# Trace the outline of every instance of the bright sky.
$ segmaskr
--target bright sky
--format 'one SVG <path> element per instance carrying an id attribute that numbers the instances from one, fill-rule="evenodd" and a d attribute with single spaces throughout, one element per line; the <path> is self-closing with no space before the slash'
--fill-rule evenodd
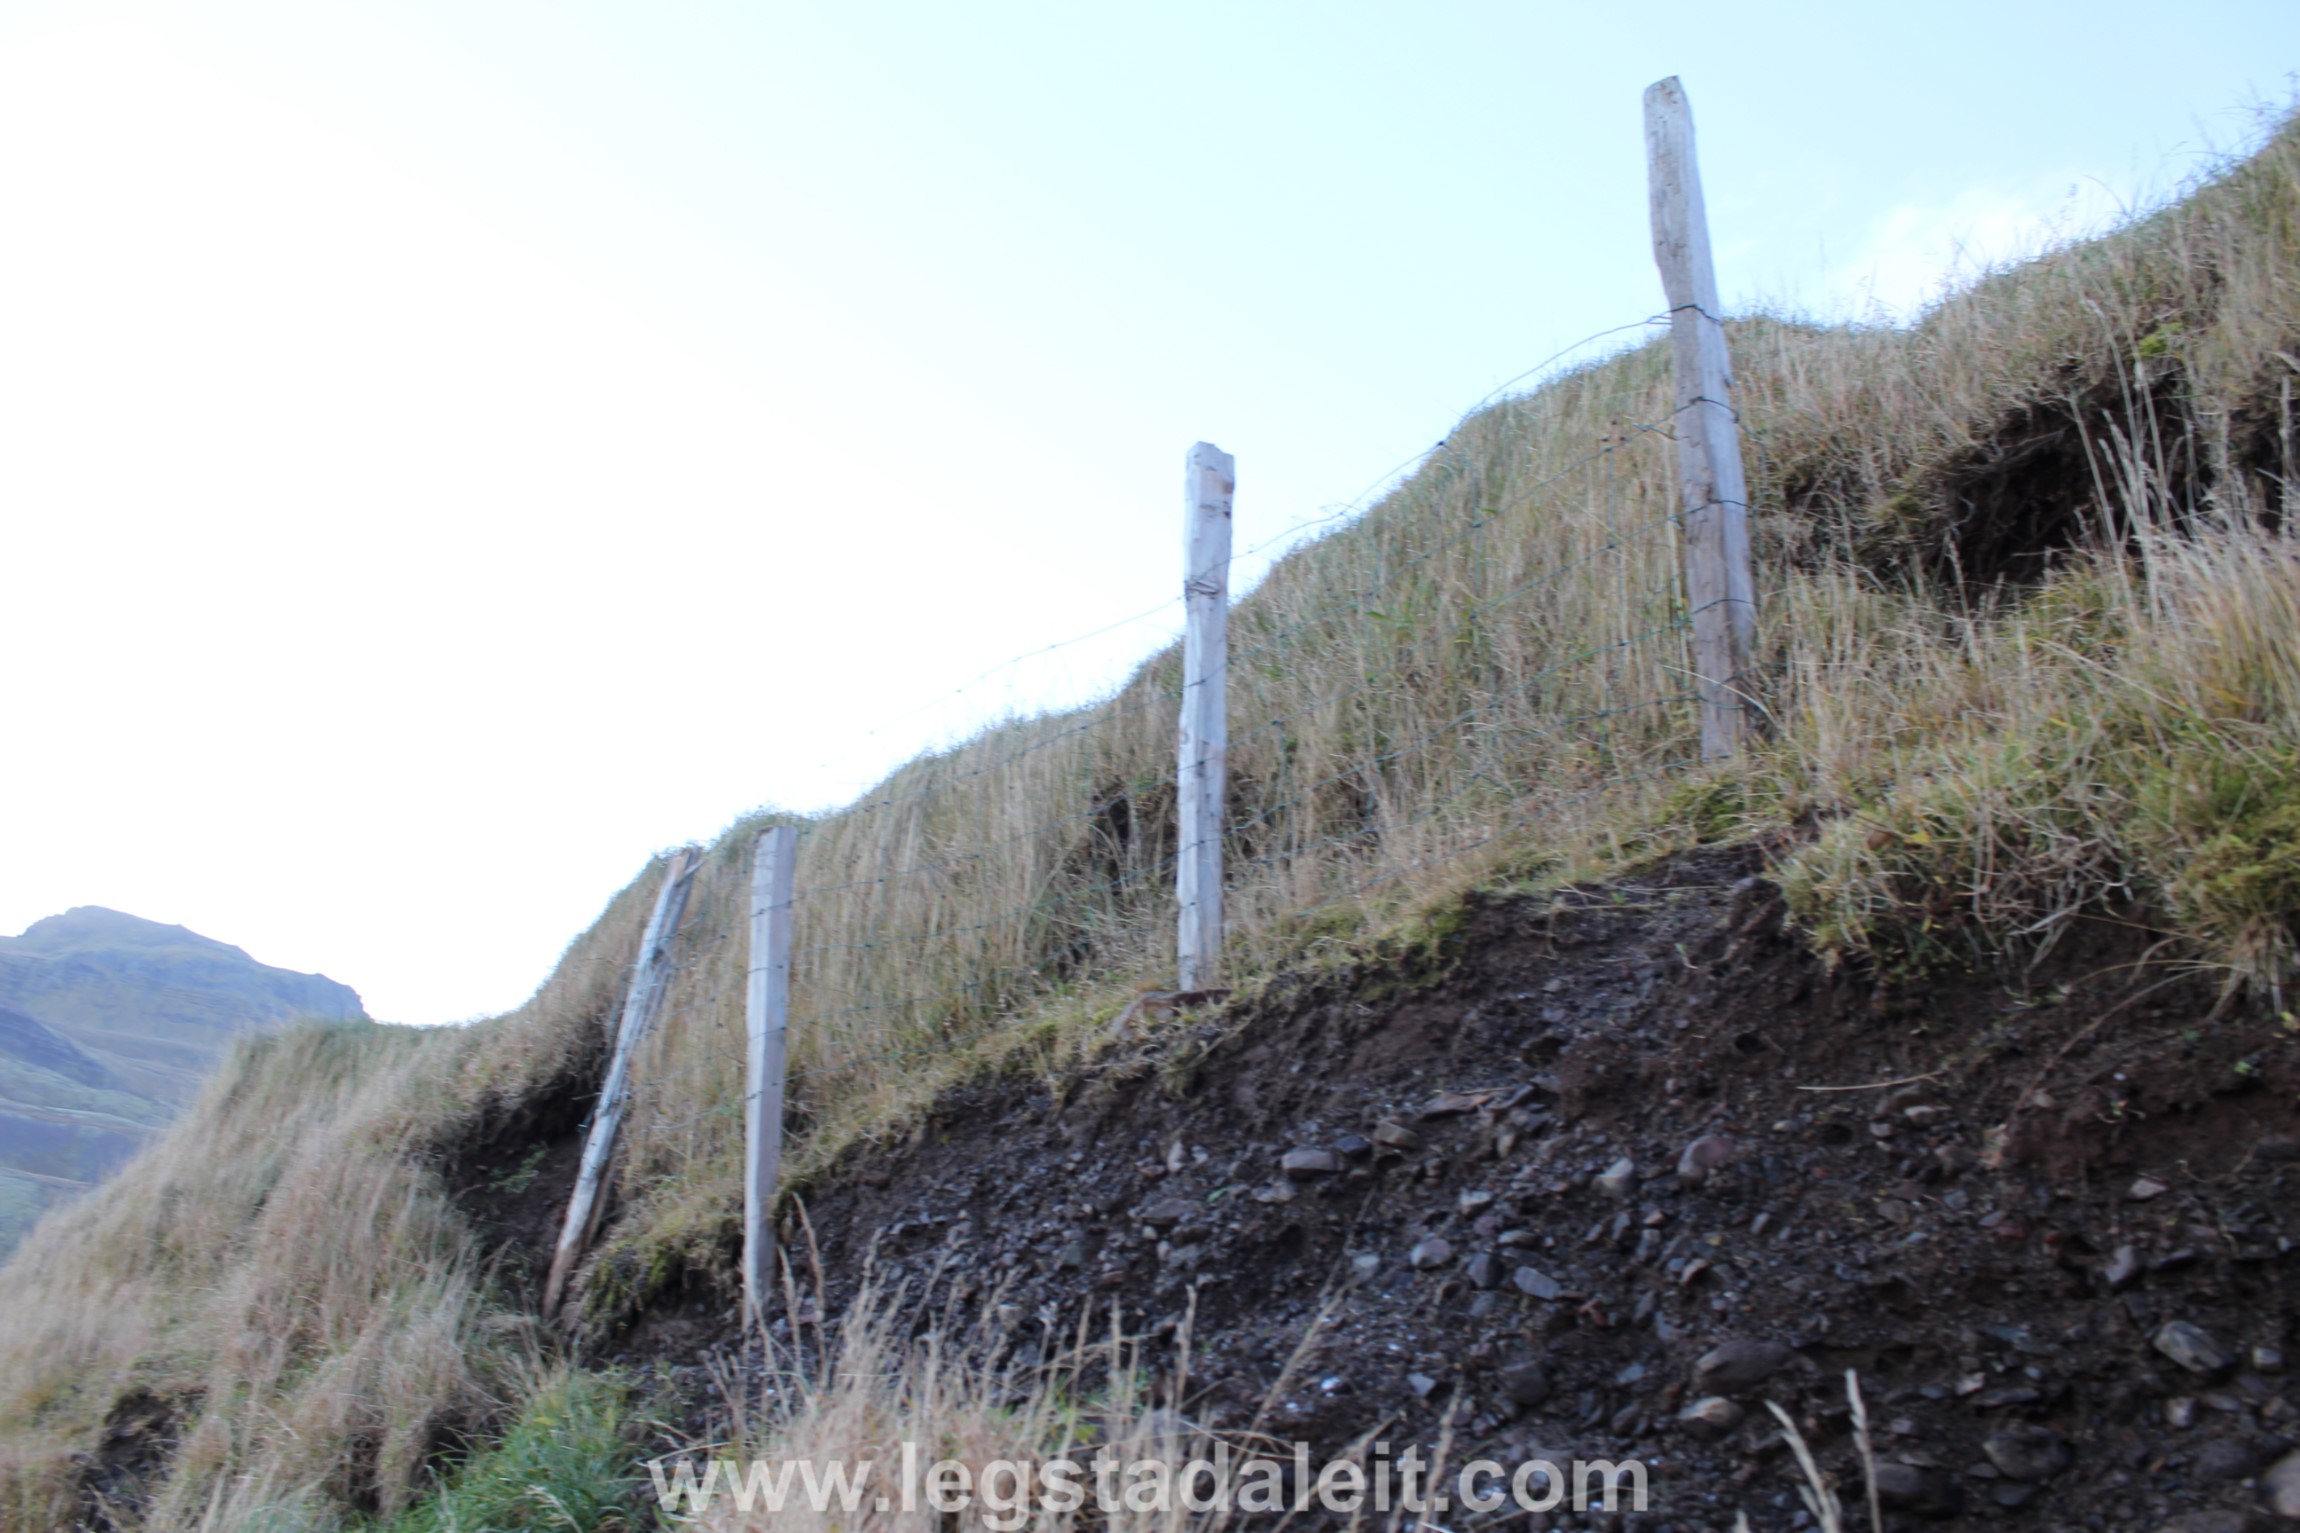
<path id="1" fill-rule="evenodd" d="M 0 931 L 85 902 L 175 922 L 359 987 L 375 1016 L 434 1023 L 513 1006 L 653 849 L 709 836 L 754 805 L 827 806 L 921 746 L 1002 710 L 1081 696 L 1163 639 L 1167 612 L 947 694 L 1004 659 L 1168 602 L 1179 586 L 1180 463 L 1200 437 L 1238 455 L 1241 549 L 1341 506 L 1445 432 L 1464 407 L 1563 345 L 1659 307 L 1646 221 L 1640 91 L 1671 72 L 1687 82 L 1727 302 L 1908 313 L 1952 273 L 2090 226 L 2252 136 L 2300 63 L 2300 9 L 2286 0 L 2004 5 L 1050 4 L 205 0 L 200 4 L 0 2 L 0 480 L 8 737 L 0 785 Z"/>

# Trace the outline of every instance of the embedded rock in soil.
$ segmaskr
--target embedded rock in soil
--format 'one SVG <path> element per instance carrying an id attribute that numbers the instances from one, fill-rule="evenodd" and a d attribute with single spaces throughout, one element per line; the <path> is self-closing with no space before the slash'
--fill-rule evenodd
<path id="1" fill-rule="evenodd" d="M 1728 1396 L 1753 1390 L 1793 1361 L 1797 1355 L 1794 1350 L 1777 1342 L 1737 1339 L 1723 1343 L 1700 1358 L 1695 1365 L 1695 1387 Z"/>
<path id="2" fill-rule="evenodd" d="M 1887 1509 L 1908 1512 L 1928 1519 L 1943 1520 L 1961 1515 L 1965 1495 L 1954 1477 L 1942 1471 L 1895 1462 L 1876 1464 L 1875 1484 L 1881 1506 Z"/>
<path id="3" fill-rule="evenodd" d="M 1431 1270 L 1451 1263 L 1454 1254 L 1452 1245 L 1445 1238 L 1432 1236 L 1416 1244 L 1409 1255 L 1409 1264 L 1418 1270 Z"/>
<path id="4" fill-rule="evenodd" d="M 2300 1522 L 2300 1451 L 2294 1451 L 2281 1458 L 2260 1477 L 2258 1489 L 2262 1504 L 2276 1516 Z"/>
<path id="5" fill-rule="evenodd" d="M 1281 1159 L 1281 1169 L 1285 1176 L 1295 1180 L 1305 1180 L 1341 1174 L 1347 1168 L 1343 1157 L 1330 1150 L 1320 1149 L 1303 1149 L 1287 1152 Z"/>
<path id="6" fill-rule="evenodd" d="M 2050 1428 L 2028 1424 L 2015 1424 L 1990 1433 L 1984 1440 L 1983 1449 L 1991 1463 L 2006 1477 L 2015 1481 L 2032 1484 L 2048 1480 L 2064 1471 L 2073 1460 L 2073 1453 L 2064 1439 Z"/>
<path id="7" fill-rule="evenodd" d="M 1710 1396 L 1696 1400 L 1679 1412 L 1679 1425 L 1690 1435 L 1703 1440 L 1714 1441 L 1731 1432 L 1745 1418 L 1742 1408 L 1729 1399 L 1719 1396 Z"/>
<path id="8" fill-rule="evenodd" d="M 1547 1301 L 1553 1301 L 1559 1298 L 1563 1291 L 1562 1286 L 1553 1278 L 1539 1269 L 1529 1266 L 1518 1267 L 1513 1275 L 1513 1283 L 1522 1292 L 1532 1297 Z"/>
<path id="9" fill-rule="evenodd" d="M 1547 1373 L 1540 1362 L 1528 1360 L 1503 1369 L 1500 1380 L 1503 1393 L 1515 1405 L 1528 1408 L 1539 1405 L 1548 1395 L 1550 1387 Z"/>
<path id="10" fill-rule="evenodd" d="M 2197 1326 L 2185 1321 L 2171 1321 L 2162 1326 L 2153 1338 L 2155 1349 L 2189 1371 L 2209 1377 L 2220 1373 L 2233 1365 L 2234 1359 L 2207 1333 Z"/>
<path id="11" fill-rule="evenodd" d="M 1704 1184 L 1713 1173 L 1730 1164 L 1738 1150 L 1734 1139 L 1721 1135 L 1707 1135 L 1690 1142 L 1681 1154 L 1677 1166 L 1677 1176 L 1681 1185 L 1690 1188 Z"/>
<path id="12" fill-rule="evenodd" d="M 1615 1161 L 1606 1172 L 1595 1178 L 1592 1185 L 1600 1193 L 1613 1198 L 1625 1198 L 1636 1188 L 1637 1170 L 1634 1160 L 1624 1157 Z"/>

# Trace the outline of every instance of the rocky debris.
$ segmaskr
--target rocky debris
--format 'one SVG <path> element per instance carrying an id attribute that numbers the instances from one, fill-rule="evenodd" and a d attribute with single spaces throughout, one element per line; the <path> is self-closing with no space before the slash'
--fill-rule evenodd
<path id="1" fill-rule="evenodd" d="M 1459 1453 L 1509 1461 L 1545 1444 L 1673 1461 L 1669 1479 L 1700 1498 L 1663 1518 L 1680 1532 L 1795 1526 L 1794 1471 L 1761 1399 L 1790 1409 L 1864 1530 L 1866 1489 L 1845 1412 L 1843 1369 L 1859 1367 L 1891 1533 L 1946 1515 L 2013 1529 L 2151 1533 L 2184 1514 L 2221 1514 L 2300 1431 L 2300 1392 L 2281 1369 L 2300 1313 L 2300 1161 L 2252 1153 L 2264 1135 L 2300 1131 L 2300 1039 L 2233 1012 L 2192 1047 L 2165 1046 L 2189 1000 L 2167 989 L 2055 1053 L 2132 993 L 2119 976 L 2146 948 L 2114 923 L 2087 923 L 2012 1004 L 2000 976 L 1947 974 L 1907 988 L 1817 966 L 1789 939 L 1716 936 L 1739 853 L 1707 849 L 1620 902 L 1605 888 L 1475 906 L 1457 966 L 1431 985 L 1397 991 L 1377 972 L 1283 982 L 1175 1094 L 1168 1072 L 1051 1092 L 1005 1077 L 959 1088 L 927 1133 L 862 1161 L 893 1172 L 885 1188 L 832 1169 L 809 1200 L 837 1313 L 881 1230 L 877 1271 L 926 1322 L 1007 1298 L 1037 1316 L 1119 1309 L 1153 1369 L 1170 1359 L 1172 1317 L 1191 1315 L 1192 1413 L 1230 1432 L 1264 1414 L 1271 1434 L 1331 1454 L 1391 1413 L 1428 1449 L 1449 1424 Z M 2022 1481 L 1983 1442 L 2029 1422 L 2060 1429 L 2074 1469 Z M 1808 1094 L 1802 1086 L 1908 1076 L 1954 1056 L 1958 1079 L 1929 1098 Z M 2191 1325 L 2239 1365 L 2201 1374 L 2155 1344 L 2172 1323 Z M 1677 1173 L 1694 1143 L 1731 1134 L 1733 1155 L 1692 1185 Z M 1998 1140 L 1999 1113 L 2050 1061 L 2050 1106 L 2031 1105 Z M 1417 1120 L 1433 1091 L 1494 1086 L 1476 1110 Z M 2124 1196 L 2142 1166 L 2180 1167 L 2152 1201 Z M 1727 1347 L 1761 1347 L 1759 1369 L 1698 1364 Z M 1141 1214 L 1169 1199 L 1194 1211 L 1155 1236 Z M 1294 1146 L 1336 1157 L 1305 1178 L 1280 1167 Z M 1711 1398 L 1738 1406 L 1742 1422 L 1716 1438 L 1704 1409 Z M 1453 1260 L 1417 1271 L 1410 1253 L 1443 1238 Z M 1413 1373 L 1436 1384 L 1423 1404 L 1408 1392 Z M 1026 1320 L 1015 1356 L 1045 1343 Z M 1290 1369 L 1314 1320 L 1313 1354 Z M 2258 1053 L 2258 1077 L 2229 1069 Z"/>
<path id="2" fill-rule="evenodd" d="M 2017 1423 L 1992 1432 L 1983 1440 L 1983 1450 L 1991 1464 L 2008 1479 L 2029 1484 L 2042 1483 L 2063 1472 L 2073 1460 L 2073 1452 L 2060 1434 L 2047 1427 L 2028 1423 Z"/>
<path id="3" fill-rule="evenodd" d="M 1964 1492 L 1954 1476 L 1939 1470 L 1900 1462 L 1880 1462 L 1875 1467 L 1875 1484 L 1880 1505 L 1885 1509 L 1908 1512 L 1927 1519 L 1943 1520 L 1959 1516 L 1964 1509 Z"/>
<path id="4" fill-rule="evenodd" d="M 1737 1339 L 1725 1342 L 1702 1356 L 1694 1366 L 1694 1387 L 1723 1395 L 1744 1394 L 1757 1388 L 1797 1358 L 1796 1351 L 1782 1344 L 1768 1341 Z"/>
<path id="5" fill-rule="evenodd" d="M 2155 1349 L 2180 1366 L 2194 1373 L 2208 1377 L 2215 1376 L 2233 1367 L 2234 1359 L 2207 1333 L 2197 1326 L 2185 1321 L 2176 1320 L 2165 1323 L 2152 1338 Z"/>
<path id="6" fill-rule="evenodd" d="M 1680 1185 L 1689 1188 L 1701 1186 L 1715 1172 L 1729 1165 L 1735 1157 L 1737 1147 L 1734 1140 L 1724 1135 L 1705 1135 L 1688 1143 L 1679 1157 L 1676 1170 Z"/>
<path id="7" fill-rule="evenodd" d="M 1408 1387 L 1417 1399 L 1426 1400 L 1439 1388 L 1439 1382 L 1432 1376 L 1415 1371 L 1407 1376 Z"/>
<path id="8" fill-rule="evenodd" d="M 1342 1174 L 1348 1167 L 1343 1156 L 1329 1149 L 1299 1149 L 1286 1152 L 1281 1161 L 1281 1171 L 1286 1177 L 1296 1181 L 1305 1181 Z"/>
<path id="9" fill-rule="evenodd" d="M 1721 1396 L 1707 1396 L 1693 1401 L 1679 1412 L 1678 1421 L 1681 1428 L 1691 1435 L 1709 1441 L 1719 1440 L 1741 1424 L 1745 1414 L 1741 1407 L 1731 1400 Z"/>
<path id="10" fill-rule="evenodd" d="M 1628 1157 L 1620 1157 L 1608 1169 L 1594 1179 L 1592 1185 L 1600 1194 L 1617 1199 L 1626 1198 L 1634 1191 L 1637 1183 L 1637 1168 L 1634 1160 Z"/>

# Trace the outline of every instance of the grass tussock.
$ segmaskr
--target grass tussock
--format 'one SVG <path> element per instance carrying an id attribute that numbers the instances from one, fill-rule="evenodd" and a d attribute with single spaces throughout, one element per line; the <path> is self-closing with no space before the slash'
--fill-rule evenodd
<path id="1" fill-rule="evenodd" d="M 1730 767 L 1693 764 L 1664 346 L 1642 345 L 1477 413 L 1373 511 L 1285 559 L 1231 616 L 1230 976 L 1350 955 L 1477 882 L 1591 874 L 1689 841 L 1773 831 L 1795 907 L 1824 949 L 1897 967 L 2033 955 L 2089 910 L 2145 910 L 2179 960 L 2217 966 L 2235 993 L 2281 994 L 2300 960 L 2300 564 L 2290 528 L 2300 324 L 2300 129 L 2285 123 L 2253 154 L 2113 233 L 1987 277 L 1904 330 L 1747 318 L 1732 328 L 1755 503 L 1767 740 Z M 142 1501 L 149 1528 L 327 1525 L 416 1507 L 442 1446 L 514 1420 L 537 1343 L 501 1301 L 433 1166 L 457 1137 L 596 1073 L 658 867 L 618 896 L 528 1007 L 466 1032 L 308 1029 L 244 1049 L 191 1114 L 105 1191 L 42 1226 L 0 1280 L 0 1527 L 62 1526 L 111 1402 L 133 1388 L 181 1403 L 182 1447 Z M 949 1082 L 986 1067 L 1062 1075 L 1095 1053 L 1129 997 L 1170 974 L 1177 656 L 1163 653 L 1098 706 L 1009 723 L 903 767 L 856 805 L 803 823 L 793 998 L 792 1174 L 802 1182 L 860 1137 L 898 1133 Z M 698 875 L 667 1006 L 639 1064 L 607 1238 L 579 1285 L 594 1320 L 632 1305 L 685 1269 L 724 1270 L 737 1213 L 748 856 L 765 813 L 731 827 Z M 888 1351 L 866 1390 L 817 1400 L 851 1434 L 956 1421 L 995 1381 Z M 991 1415 L 965 1430 L 1049 1440 L 1067 1421 Z"/>

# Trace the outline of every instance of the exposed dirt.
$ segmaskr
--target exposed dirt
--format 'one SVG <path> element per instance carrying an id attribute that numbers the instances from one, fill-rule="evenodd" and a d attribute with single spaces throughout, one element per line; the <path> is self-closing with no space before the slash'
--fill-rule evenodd
<path id="1" fill-rule="evenodd" d="M 95 1533 L 114 1533 L 115 1529 L 136 1527 L 149 1490 L 165 1476 L 187 1420 L 197 1412 L 198 1400 L 165 1397 L 138 1388 L 115 1401 L 96 1449 L 79 1463 L 79 1525 Z"/>
<path id="2" fill-rule="evenodd" d="M 2174 1514 L 2249 1507 L 2254 1476 L 2300 1436 L 2283 1362 L 2300 1293 L 2300 1044 L 2268 1017 L 2217 1015 L 2205 982 L 2132 967 L 2151 939 L 2134 923 L 2094 922 L 2019 985 L 1978 974 L 1896 991 L 1824 969 L 1784 927 L 1782 903 L 1745 847 L 1694 852 L 1612 885 L 1471 904 L 1436 973 L 1412 988 L 1377 970 L 1282 987 L 1251 1011 L 1166 1034 L 1142 1069 L 1055 1097 L 1022 1082 L 989 1083 L 954 1095 L 909 1144 L 856 1156 L 807 1200 L 836 1312 L 866 1269 L 908 1290 L 917 1324 L 1003 1302 L 1021 1345 L 1115 1303 L 1158 1360 L 1194 1303 L 1193 1370 L 1179 1409 L 1209 1430 L 1261 1429 L 1330 1453 L 1370 1430 L 1433 1444 L 1450 1412 L 1456 1459 L 1636 1455 L 1654 1472 L 1655 1509 L 1620 1525 L 1685 1530 L 1803 1526 L 1790 1456 L 1761 1401 L 1787 1404 L 1851 1503 L 1864 1495 L 1844 1398 L 1844 1370 L 1858 1369 L 1898 1525 L 2159 1528 Z M 703 1363 L 739 1347 L 727 1294 L 705 1287 L 666 1300 L 606 1351 L 631 1362 L 667 1362 L 707 1402 Z M 1701 1396 L 1731 1396 L 1738 1424 L 1705 1432 L 1678 1419 Z M 1313 1360 L 1280 1385 L 1281 1371 L 1323 1309 Z M 1697 1375 L 1701 1358 L 1740 1341 L 1736 1367 Z M 1697 1140 L 1713 1166 L 1679 1166 Z"/>
<path id="3" fill-rule="evenodd" d="M 466 1140 L 443 1151 L 439 1168 L 457 1204 L 476 1229 L 489 1252 L 497 1277 L 530 1308 L 537 1308 L 576 1175 L 589 1113 L 597 1100 L 596 1078 L 530 1097 L 515 1112 L 485 1122 Z"/>

